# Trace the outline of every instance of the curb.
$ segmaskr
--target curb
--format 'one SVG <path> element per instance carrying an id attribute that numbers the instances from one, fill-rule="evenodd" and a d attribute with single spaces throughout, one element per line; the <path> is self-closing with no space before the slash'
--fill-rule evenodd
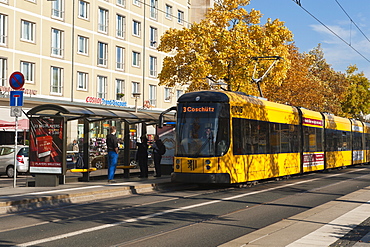
<path id="1" fill-rule="evenodd" d="M 189 188 L 194 187 L 193 185 L 183 184 L 177 184 L 169 182 L 163 183 L 153 183 L 124 186 L 113 188 L 111 188 L 116 186 L 107 186 L 107 189 L 103 189 L 78 192 L 71 194 L 63 194 L 44 196 L 38 196 L 30 198 L 21 198 L 8 201 L 0 202 L 0 215 L 24 212 L 37 209 L 59 206 L 74 203 L 79 203 L 97 200 L 142 193 L 147 193 L 155 191 L 168 191 Z"/>

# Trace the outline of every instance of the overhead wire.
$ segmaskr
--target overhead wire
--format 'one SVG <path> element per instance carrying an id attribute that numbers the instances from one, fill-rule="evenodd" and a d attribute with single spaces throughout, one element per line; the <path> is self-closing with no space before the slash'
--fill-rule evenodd
<path id="1" fill-rule="evenodd" d="M 297 2 L 298 1 L 293 0 L 293 2 L 294 2 L 308 14 L 323 26 L 334 35 L 347 45 L 359 55 L 365 59 L 366 61 L 370 63 L 370 60 L 367 58 L 359 51 L 355 48 L 349 43 L 336 33 L 321 21 L 315 16 L 302 6 L 303 5 Z"/>
<path id="2" fill-rule="evenodd" d="M 354 24 L 356 28 L 360 31 L 363 36 L 370 42 L 370 40 L 365 34 L 358 26 L 349 15 L 338 1 L 339 0 L 335 0 L 336 2 L 343 11 L 347 16 L 351 22 L 352 23 Z"/>

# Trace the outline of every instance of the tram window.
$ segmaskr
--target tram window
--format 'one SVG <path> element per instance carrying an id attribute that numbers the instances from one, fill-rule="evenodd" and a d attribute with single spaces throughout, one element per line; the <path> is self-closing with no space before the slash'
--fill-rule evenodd
<path id="1" fill-rule="evenodd" d="M 281 140 L 280 135 L 280 124 L 272 123 L 270 123 L 270 138 L 271 152 L 274 153 L 280 153 L 280 144 Z"/>
<path id="2" fill-rule="evenodd" d="M 293 125 L 289 125 L 290 135 L 290 139 L 291 147 L 290 152 L 299 152 L 300 150 L 300 145 L 299 130 L 298 126 Z"/>
<path id="3" fill-rule="evenodd" d="M 216 141 L 216 156 L 220 156 L 225 154 L 227 151 L 229 147 L 229 138 L 230 140 L 229 133 L 229 118 L 220 118 L 219 120 L 218 127 L 218 131 Z"/>
<path id="4" fill-rule="evenodd" d="M 365 136 L 365 142 L 366 150 L 370 150 L 370 134 L 368 133 L 366 133 Z"/>
<path id="5" fill-rule="evenodd" d="M 291 144 L 290 130 L 289 125 L 285 124 L 281 124 L 281 143 L 281 152 L 286 153 L 291 152 L 291 148 L 292 142 Z"/>
<path id="6" fill-rule="evenodd" d="M 268 132 L 269 134 L 268 128 L 269 124 L 266 122 L 264 122 L 260 121 L 258 127 L 258 153 L 260 154 L 264 154 L 268 153 L 269 142 L 268 141 Z"/>
<path id="7" fill-rule="evenodd" d="M 354 133 L 353 134 L 353 150 L 361 150 L 363 149 L 362 140 L 362 133 L 356 132 Z"/>
<path id="8" fill-rule="evenodd" d="M 316 143 L 317 147 L 316 151 L 323 151 L 323 129 L 321 129 L 317 128 L 316 131 Z"/>
<path id="9" fill-rule="evenodd" d="M 304 137 L 304 152 L 315 152 L 322 151 L 322 129 L 304 126 L 303 129 Z"/>
<path id="10" fill-rule="evenodd" d="M 249 140 L 250 140 L 250 128 L 249 124 L 242 124 L 244 123 L 243 119 L 232 118 L 233 134 L 233 153 L 237 155 L 244 154 L 247 148 Z"/>
<path id="11" fill-rule="evenodd" d="M 250 150 L 247 151 L 247 153 L 254 154 L 260 153 L 258 151 L 259 133 L 259 128 L 260 126 L 258 121 L 250 121 L 251 137 Z"/>

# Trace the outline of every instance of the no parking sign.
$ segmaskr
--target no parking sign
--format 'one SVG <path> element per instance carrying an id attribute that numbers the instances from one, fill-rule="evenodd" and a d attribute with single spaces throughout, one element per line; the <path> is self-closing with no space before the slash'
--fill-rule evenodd
<path id="1" fill-rule="evenodd" d="M 9 83 L 10 85 L 13 89 L 18 90 L 22 88 L 24 84 L 25 81 L 24 76 L 21 72 L 13 72 L 10 77 L 9 79 Z"/>

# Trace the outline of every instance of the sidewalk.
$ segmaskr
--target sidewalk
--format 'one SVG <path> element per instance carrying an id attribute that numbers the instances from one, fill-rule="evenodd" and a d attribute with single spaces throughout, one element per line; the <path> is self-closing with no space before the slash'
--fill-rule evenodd
<path id="1" fill-rule="evenodd" d="M 115 197 L 132 194 L 174 188 L 175 184 L 171 183 L 170 175 L 166 175 L 159 178 L 153 177 L 152 167 L 149 171 L 149 178 L 138 178 L 138 169 L 132 169 L 130 172 L 130 178 L 123 178 L 123 171 L 117 170 L 115 177 L 116 183 L 112 184 L 107 184 L 107 170 L 100 170 L 91 173 L 91 177 L 90 182 L 78 182 L 78 178 L 82 177 L 81 173 L 66 173 L 66 183 L 55 187 L 27 187 L 24 181 L 22 185 L 18 183 L 16 188 L 10 187 L 4 187 L 0 189 L 0 214 L 19 212 L 32 209 L 51 206 L 61 205 L 69 203 L 76 203 L 107 198 Z M 181 183 L 176 186 L 184 186 Z"/>
<path id="2" fill-rule="evenodd" d="M 267 246 L 282 247 L 316 247 L 320 246 L 324 247 L 328 246 L 335 247 L 349 246 L 360 247 L 370 247 L 370 186 L 354 192 L 337 199 L 288 218 L 276 223 L 231 241 L 220 246 L 221 247 L 238 247 L 242 246 L 255 247 Z"/>

